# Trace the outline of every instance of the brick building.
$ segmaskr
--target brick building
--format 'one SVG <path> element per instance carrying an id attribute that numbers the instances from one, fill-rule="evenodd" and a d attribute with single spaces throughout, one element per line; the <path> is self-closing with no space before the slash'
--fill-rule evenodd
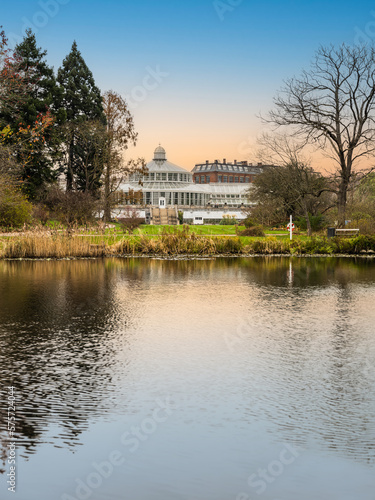
<path id="1" fill-rule="evenodd" d="M 255 166 L 245 161 L 237 162 L 235 159 L 233 163 L 227 163 L 225 158 L 221 163 L 218 159 L 211 163 L 207 159 L 206 163 L 200 164 L 196 164 L 192 171 L 193 177 L 193 181 L 197 184 L 224 183 L 234 183 L 244 184 L 253 182 L 254 178 L 264 170 L 269 165 L 263 165 L 259 163 Z"/>

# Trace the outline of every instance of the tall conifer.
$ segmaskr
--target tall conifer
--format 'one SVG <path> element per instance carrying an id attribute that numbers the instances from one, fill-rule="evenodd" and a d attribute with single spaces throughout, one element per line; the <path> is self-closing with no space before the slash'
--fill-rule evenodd
<path id="1" fill-rule="evenodd" d="M 9 125 L 15 133 L 21 125 L 25 129 L 34 127 L 35 123 L 49 112 L 54 116 L 54 125 L 45 129 L 43 138 L 37 142 L 23 144 L 20 162 L 23 166 L 22 171 L 23 189 L 30 198 L 36 198 L 47 184 L 55 180 L 57 175 L 54 165 L 58 148 L 58 137 L 56 129 L 58 122 L 63 120 L 64 112 L 57 113 L 55 105 L 59 91 L 53 70 L 45 61 L 46 52 L 37 46 L 35 35 L 30 29 L 26 31 L 24 39 L 15 47 L 14 60 L 13 64 L 15 72 L 27 82 L 27 94 L 21 102 L 17 114 L 5 110 L 0 117 L 1 121 Z"/>
<path id="2" fill-rule="evenodd" d="M 65 165 L 66 181 L 67 190 L 77 189 L 94 192 L 99 187 L 98 162 L 98 154 L 95 143 L 86 144 L 81 140 L 84 124 L 89 121 L 97 124 L 95 128 L 100 129 L 100 124 L 105 125 L 106 120 L 102 104 L 102 97 L 99 89 L 96 85 L 92 74 L 85 62 L 74 41 L 70 52 L 64 60 L 58 71 L 57 79 L 62 91 L 60 106 L 66 113 L 66 127 L 67 131 L 66 138 L 67 161 Z M 88 177 L 98 179 L 94 184 L 86 182 Z"/>

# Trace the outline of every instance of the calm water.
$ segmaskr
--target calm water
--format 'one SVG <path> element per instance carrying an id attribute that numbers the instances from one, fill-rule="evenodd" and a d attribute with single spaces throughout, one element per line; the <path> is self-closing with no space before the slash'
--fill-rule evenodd
<path id="1" fill-rule="evenodd" d="M 149 260 L 145 259 L 55 262 L 0 262 L 0 364 L 2 399 L 0 411 L 0 498 L 23 500 L 252 500 L 375 500 L 375 261 L 347 259 L 304 259 L 256 258 L 182 261 Z M 17 410 L 17 494 L 7 492 L 8 454 L 6 386 L 14 385 Z"/>

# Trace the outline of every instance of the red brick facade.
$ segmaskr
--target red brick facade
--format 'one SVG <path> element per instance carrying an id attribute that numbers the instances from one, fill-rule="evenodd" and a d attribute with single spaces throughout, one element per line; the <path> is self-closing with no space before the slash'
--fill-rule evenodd
<path id="1" fill-rule="evenodd" d="M 246 161 L 238 162 L 235 159 L 234 163 L 227 163 L 225 159 L 220 164 L 218 160 L 211 163 L 207 161 L 203 164 L 197 164 L 192 171 L 194 182 L 198 184 L 219 183 L 226 183 L 244 184 L 253 182 L 256 176 L 263 171 L 264 166 L 260 164 L 254 166 Z"/>

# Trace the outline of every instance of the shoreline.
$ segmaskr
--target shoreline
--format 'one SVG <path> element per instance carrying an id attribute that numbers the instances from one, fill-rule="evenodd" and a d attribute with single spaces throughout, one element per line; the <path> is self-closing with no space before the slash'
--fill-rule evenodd
<path id="1" fill-rule="evenodd" d="M 86 257 L 77 256 L 63 257 L 5 257 L 0 257 L 0 261 L 66 261 L 89 260 L 122 259 L 138 258 L 160 260 L 212 260 L 222 258 L 231 258 L 235 259 L 240 258 L 276 258 L 334 258 L 348 258 L 375 259 L 375 253 L 343 254 L 266 254 L 215 254 L 211 255 L 181 254 L 167 255 L 145 254 L 126 254 L 122 255 L 116 254 L 110 254 L 102 256 Z"/>
<path id="2" fill-rule="evenodd" d="M 25 236 L 0 239 L 0 259 L 20 260 L 24 259 L 39 260 L 66 260 L 82 258 L 103 258 L 108 257 L 131 258 L 135 257 L 173 259 L 179 258 L 184 259 L 234 257 L 249 258 L 265 256 L 280 257 L 352 257 L 371 258 L 375 257 L 375 236 L 360 235 L 353 238 L 328 238 L 320 236 L 290 240 L 283 238 L 270 237 L 259 238 L 197 235 L 186 231 L 165 232 L 158 236 L 130 235 L 118 239 L 112 235 L 108 236 L 83 238 L 66 235 L 49 235 L 36 233 Z"/>

